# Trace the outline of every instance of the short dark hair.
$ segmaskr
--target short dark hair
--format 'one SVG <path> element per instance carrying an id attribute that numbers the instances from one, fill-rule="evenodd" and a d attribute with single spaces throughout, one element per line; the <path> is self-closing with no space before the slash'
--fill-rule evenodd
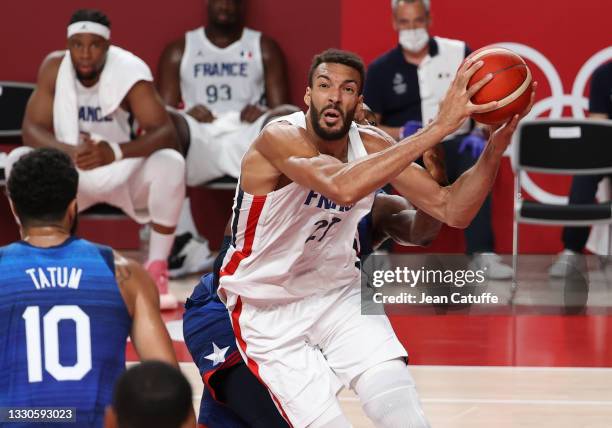
<path id="1" fill-rule="evenodd" d="M 98 23 L 103 25 L 109 28 L 111 27 L 111 23 L 107 16 L 102 12 L 98 10 L 92 9 L 79 9 L 73 13 L 70 19 L 69 25 L 76 22 L 87 21 Z"/>
<path id="2" fill-rule="evenodd" d="M 192 404 L 192 393 L 190 384 L 180 370 L 166 363 L 159 361 L 146 361 L 129 369 L 120 377 L 115 386 L 113 400 L 113 407 L 116 413 L 119 428 L 179 428 L 188 417 Z"/>
<path id="3" fill-rule="evenodd" d="M 309 87 L 313 87 L 314 72 L 319 65 L 325 63 L 333 63 L 345 65 L 358 71 L 361 79 L 359 92 L 361 95 L 365 79 L 365 66 L 362 59 L 357 55 L 351 52 L 337 49 L 328 49 L 314 57 L 308 75 L 308 81 Z"/>
<path id="4" fill-rule="evenodd" d="M 7 184 L 8 194 L 13 203 L 17 215 L 23 225 L 62 221 L 70 203 L 76 198 L 78 185 L 78 173 L 68 155 L 58 150 L 49 148 L 41 148 L 22 156 L 13 166 Z"/>

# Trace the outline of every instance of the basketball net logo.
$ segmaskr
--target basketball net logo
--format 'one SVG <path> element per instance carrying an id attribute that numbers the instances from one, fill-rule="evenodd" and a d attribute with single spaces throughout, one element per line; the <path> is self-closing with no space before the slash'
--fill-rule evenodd
<path id="1" fill-rule="evenodd" d="M 535 103 L 531 111 L 526 118 L 535 119 L 545 112 L 550 111 L 549 118 L 561 118 L 565 106 L 571 107 L 572 117 L 577 118 L 585 118 L 584 110 L 588 110 L 588 98 L 584 96 L 587 83 L 595 69 L 612 58 L 612 45 L 596 53 L 587 60 L 577 74 L 570 94 L 565 94 L 561 79 L 555 67 L 543 54 L 529 46 L 522 44 L 509 42 L 495 43 L 495 45 L 510 49 L 533 63 L 542 71 L 548 82 L 552 92 L 550 96 Z M 527 173 L 522 172 L 521 179 L 522 188 L 539 202 L 555 204 L 568 204 L 568 198 L 550 193 L 541 188 L 531 179 Z"/>

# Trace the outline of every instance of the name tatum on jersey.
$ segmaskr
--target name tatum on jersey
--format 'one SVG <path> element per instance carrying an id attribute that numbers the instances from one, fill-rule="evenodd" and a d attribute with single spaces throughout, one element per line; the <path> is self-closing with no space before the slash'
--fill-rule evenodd
<path id="1" fill-rule="evenodd" d="M 60 288 L 65 288 L 78 289 L 82 274 L 82 269 L 78 268 L 58 267 L 47 267 L 43 268 L 39 267 L 25 270 L 25 273 L 30 276 L 33 283 L 37 290 L 59 287 Z"/>

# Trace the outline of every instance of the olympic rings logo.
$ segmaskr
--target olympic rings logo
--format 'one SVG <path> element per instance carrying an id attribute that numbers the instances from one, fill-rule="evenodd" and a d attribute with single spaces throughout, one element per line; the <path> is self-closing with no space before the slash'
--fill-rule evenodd
<path id="1" fill-rule="evenodd" d="M 612 46 L 607 47 L 591 56 L 580 69 L 576 77 L 570 94 L 565 94 L 561 78 L 552 63 L 538 51 L 527 45 L 509 42 L 503 42 L 496 45 L 510 49 L 534 63 L 544 74 L 551 88 L 551 96 L 536 102 L 527 118 L 532 119 L 537 118 L 545 112 L 550 111 L 549 118 L 561 118 L 565 106 L 571 107 L 573 118 L 585 118 L 584 111 L 588 109 L 588 99 L 584 95 L 587 83 L 595 69 L 612 58 Z M 557 204 L 567 204 L 569 198 L 549 193 L 542 189 L 530 179 L 529 175 L 523 172 L 521 176 L 521 182 L 524 189 L 539 202 Z"/>

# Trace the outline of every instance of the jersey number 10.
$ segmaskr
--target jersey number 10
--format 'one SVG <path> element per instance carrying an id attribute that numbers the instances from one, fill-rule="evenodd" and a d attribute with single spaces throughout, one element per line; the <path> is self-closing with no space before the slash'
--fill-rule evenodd
<path id="1" fill-rule="evenodd" d="M 56 305 L 43 316 L 44 352 L 45 370 L 59 381 L 80 380 L 92 369 L 90 326 L 90 320 L 88 316 L 82 309 L 75 305 Z M 42 356 L 40 326 L 40 311 L 38 306 L 28 306 L 22 316 L 25 322 L 28 371 L 29 383 L 39 382 L 43 381 L 42 372 Z M 76 329 L 76 363 L 71 366 L 65 366 L 60 363 L 59 352 L 59 323 L 63 320 L 75 321 Z"/>

